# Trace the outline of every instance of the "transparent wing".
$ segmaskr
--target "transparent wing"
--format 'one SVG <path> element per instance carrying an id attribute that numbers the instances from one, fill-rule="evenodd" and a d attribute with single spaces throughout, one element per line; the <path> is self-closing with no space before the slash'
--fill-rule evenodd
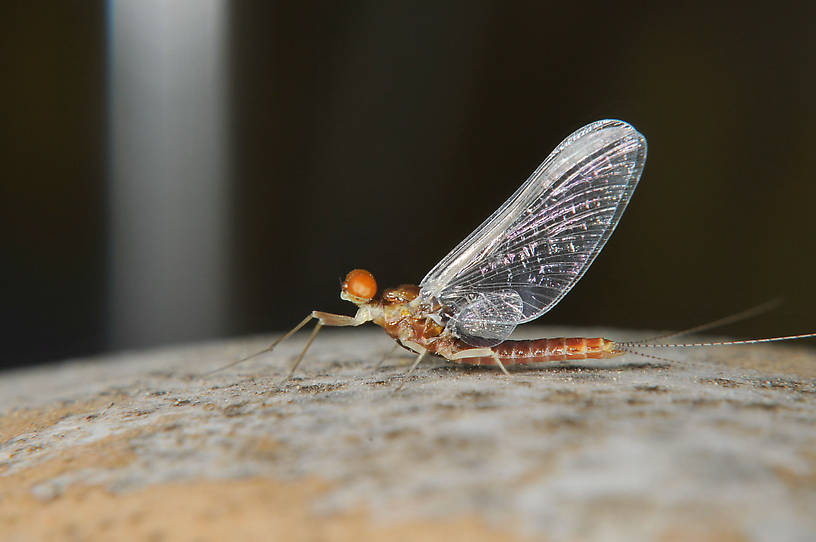
<path id="1" fill-rule="evenodd" d="M 523 315 L 523 302 L 520 296 L 515 290 L 506 289 L 489 292 L 481 292 L 468 294 L 458 305 L 462 308 L 457 311 L 452 321 L 456 333 L 470 344 L 478 346 L 491 346 L 499 343 L 508 338 L 516 326 L 516 320 Z"/>
<path id="2" fill-rule="evenodd" d="M 583 127 L 565 139 L 505 203 L 431 270 L 420 283 L 421 295 L 427 299 L 435 298 L 452 309 L 452 320 L 460 336 L 472 343 L 499 342 L 508 337 L 516 325 L 538 318 L 559 302 L 587 270 L 614 230 L 639 180 L 645 164 L 647 147 L 645 138 L 630 125 L 620 120 L 602 120 Z"/>

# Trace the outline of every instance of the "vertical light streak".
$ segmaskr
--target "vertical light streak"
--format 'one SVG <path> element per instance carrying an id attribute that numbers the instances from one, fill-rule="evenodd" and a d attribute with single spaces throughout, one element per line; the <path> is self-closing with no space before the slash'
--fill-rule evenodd
<path id="1" fill-rule="evenodd" d="M 225 51 L 226 7 L 222 0 L 110 0 L 109 5 L 109 142 L 110 176 L 108 217 L 110 230 L 109 327 L 111 347 L 117 348 L 207 337 L 224 331 L 226 315 L 228 214 L 226 178 L 227 138 L 225 127 Z"/>

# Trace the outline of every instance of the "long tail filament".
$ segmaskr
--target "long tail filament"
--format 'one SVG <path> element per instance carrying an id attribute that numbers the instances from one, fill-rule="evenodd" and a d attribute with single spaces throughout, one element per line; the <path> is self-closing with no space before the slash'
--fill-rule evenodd
<path id="1" fill-rule="evenodd" d="M 706 347 L 721 346 L 742 345 L 777 342 L 783 341 L 804 339 L 816 337 L 816 332 L 803 334 L 755 339 L 707 342 L 703 343 L 686 343 L 668 344 L 636 341 L 632 342 L 619 342 L 618 345 L 625 348 L 632 347 L 665 348 L 683 348 Z"/>

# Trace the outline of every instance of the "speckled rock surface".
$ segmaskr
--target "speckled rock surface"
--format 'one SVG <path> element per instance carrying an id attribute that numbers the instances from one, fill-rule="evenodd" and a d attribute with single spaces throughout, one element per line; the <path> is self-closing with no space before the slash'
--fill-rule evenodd
<path id="1" fill-rule="evenodd" d="M 260 539 L 325 540 L 470 538 L 476 540 L 523 538 L 546 540 L 814 540 L 816 520 L 816 351 L 805 346 L 737 347 L 657 354 L 672 358 L 673 363 L 633 356 L 601 361 L 562 363 L 514 372 L 510 379 L 491 369 L 465 368 L 432 358 L 395 394 L 410 358 L 396 357 L 373 369 L 392 344 L 379 329 L 353 329 L 322 332 L 295 378 L 279 389 L 276 384 L 306 339 L 300 335 L 270 354 L 234 368 L 202 377 L 195 376 L 266 345 L 270 337 L 122 355 L 2 374 L 0 394 L 0 540 L 148 538 L 157 540 Z M 610 330 L 531 329 L 526 336 L 603 335 L 617 340 L 641 335 Z"/>

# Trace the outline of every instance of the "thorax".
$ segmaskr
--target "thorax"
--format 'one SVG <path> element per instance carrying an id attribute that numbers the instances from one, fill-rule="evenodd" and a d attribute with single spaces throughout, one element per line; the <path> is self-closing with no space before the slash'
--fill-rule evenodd
<path id="1" fill-rule="evenodd" d="M 412 342 L 432 351 L 437 351 L 436 343 L 448 337 L 449 333 L 445 331 L 445 323 L 441 311 L 442 307 L 437 304 L 433 305 L 423 301 L 419 295 L 419 287 L 412 285 L 401 285 L 395 288 L 386 289 L 375 303 L 378 304 L 377 316 L 372 322 L 379 325 L 392 337 L 405 346 Z"/>

